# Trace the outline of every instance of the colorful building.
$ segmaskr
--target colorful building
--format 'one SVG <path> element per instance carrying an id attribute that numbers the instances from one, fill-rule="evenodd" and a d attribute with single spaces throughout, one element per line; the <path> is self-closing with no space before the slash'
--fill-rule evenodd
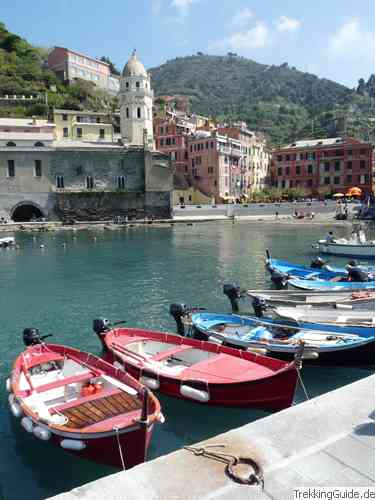
<path id="1" fill-rule="evenodd" d="M 271 173 L 272 185 L 280 189 L 293 188 L 302 188 L 309 194 L 330 194 L 338 192 L 344 193 L 349 187 L 356 186 L 361 188 L 364 193 L 372 193 L 372 187 L 373 153 L 374 147 L 370 144 L 349 137 L 345 138 L 334 138 L 299 141 L 277 150 L 273 151 Z"/>
<path id="2" fill-rule="evenodd" d="M 117 94 L 120 87 L 120 80 L 118 76 L 111 73 L 109 64 L 94 58 L 66 48 L 60 47 L 56 47 L 49 53 L 48 60 L 48 66 L 61 80 L 71 82 L 78 78 L 91 82 L 113 94 Z"/>
<path id="3" fill-rule="evenodd" d="M 95 142 L 112 142 L 121 136 L 115 132 L 113 114 L 106 112 L 80 111 L 71 110 L 53 109 L 53 121 L 55 125 L 55 134 L 57 140 L 75 140 Z"/>

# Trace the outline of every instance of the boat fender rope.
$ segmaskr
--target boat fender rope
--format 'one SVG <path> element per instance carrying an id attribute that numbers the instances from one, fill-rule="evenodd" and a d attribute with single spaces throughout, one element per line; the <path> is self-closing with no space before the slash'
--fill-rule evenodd
<path id="1" fill-rule="evenodd" d="M 298 379 L 302 388 L 303 391 L 306 398 L 306 400 L 310 400 L 310 398 L 307 391 L 306 387 L 303 381 L 299 369 L 298 371 Z"/>
<path id="2" fill-rule="evenodd" d="M 116 437 L 119 450 L 120 457 L 122 465 L 122 467 L 125 472 L 126 469 L 123 454 L 122 448 L 119 435 L 119 429 L 118 427 L 114 427 L 114 429 L 116 433 Z"/>
<path id="3" fill-rule="evenodd" d="M 262 468 L 255 459 L 248 457 L 237 457 L 237 456 L 219 452 L 214 452 L 207 449 L 210 448 L 224 448 L 226 445 L 219 444 L 215 445 L 207 445 L 201 448 L 190 446 L 186 446 L 183 448 L 191 452 L 196 456 L 203 456 L 220 462 L 226 464 L 225 469 L 225 473 L 227 477 L 236 483 L 249 486 L 256 485 L 261 486 L 262 490 L 264 489 L 264 477 Z M 254 470 L 248 477 L 244 477 L 237 474 L 234 470 L 235 467 L 241 464 L 249 465 Z"/>

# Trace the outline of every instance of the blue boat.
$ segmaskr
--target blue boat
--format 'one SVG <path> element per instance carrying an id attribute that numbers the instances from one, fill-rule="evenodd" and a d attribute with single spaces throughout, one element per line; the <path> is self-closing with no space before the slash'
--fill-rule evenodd
<path id="1" fill-rule="evenodd" d="M 320 365 L 346 365 L 375 364 L 375 329 L 367 327 L 340 327 L 333 325 L 306 323 L 298 323 L 294 321 L 250 317 L 231 314 L 221 314 L 200 312 L 191 314 L 192 334 L 197 337 L 206 340 L 220 342 L 239 348 L 253 350 L 284 359 L 291 359 L 296 353 L 301 340 L 305 345 L 305 353 L 304 357 L 307 362 Z"/>
<path id="2" fill-rule="evenodd" d="M 329 266 L 329 269 L 323 268 L 314 268 L 292 263 L 283 260 L 268 258 L 266 265 L 271 274 L 276 271 L 284 275 L 289 278 L 292 277 L 303 279 L 311 279 L 330 280 L 338 277 L 343 278 L 347 277 L 348 273 L 346 269 L 333 267 Z"/>
<path id="3" fill-rule="evenodd" d="M 288 279 L 288 284 L 295 288 L 303 290 L 316 291 L 324 292 L 327 291 L 363 291 L 367 290 L 371 291 L 375 290 L 375 281 L 355 282 L 350 282 L 346 281 L 342 282 L 334 282 L 330 281 L 318 280 L 301 279 L 295 278 L 297 279 Z"/>

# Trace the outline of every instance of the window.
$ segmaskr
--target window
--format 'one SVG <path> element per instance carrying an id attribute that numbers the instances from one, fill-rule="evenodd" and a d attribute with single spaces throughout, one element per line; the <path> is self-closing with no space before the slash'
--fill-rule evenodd
<path id="1" fill-rule="evenodd" d="M 330 168 L 330 164 L 329 162 L 325 162 L 324 165 L 324 170 L 325 172 L 329 172 Z"/>
<path id="2" fill-rule="evenodd" d="M 352 175 L 347 175 L 346 179 L 347 183 L 352 183 Z"/>
<path id="3" fill-rule="evenodd" d="M 81 118 L 82 117 L 78 116 L 76 118 L 77 123 L 80 123 L 81 122 Z"/>
<path id="4" fill-rule="evenodd" d="M 77 166 L 76 169 L 76 175 L 78 176 L 82 175 L 83 170 L 82 167 L 83 166 Z"/>
<path id="5" fill-rule="evenodd" d="M 366 168 L 366 161 L 362 160 L 360 160 L 360 169 L 362 169 Z"/>
<path id="6" fill-rule="evenodd" d="M 136 89 L 140 89 L 140 83 L 138 80 L 136 83 Z"/>
<path id="7" fill-rule="evenodd" d="M 127 106 L 126 111 L 126 118 L 129 119 L 130 115 L 129 109 Z"/>
<path id="8" fill-rule="evenodd" d="M 330 177 L 325 177 L 324 179 L 324 183 L 325 185 L 329 185 L 330 183 Z"/>
<path id="9" fill-rule="evenodd" d="M 308 187 L 312 187 L 313 185 L 313 179 L 308 179 L 307 184 Z"/>
<path id="10" fill-rule="evenodd" d="M 99 132 L 99 138 L 101 139 L 105 139 L 105 129 L 100 129 Z"/>
<path id="11" fill-rule="evenodd" d="M 63 121 L 67 121 L 68 119 L 68 115 L 66 114 L 62 114 L 62 119 Z"/>
<path id="12" fill-rule="evenodd" d="M 43 147 L 45 146 L 44 143 L 38 141 L 38 143 L 37 141 L 34 145 L 34 147 Z"/>
<path id="13" fill-rule="evenodd" d="M 164 134 L 164 128 L 162 127 L 160 127 L 160 134 Z"/>
<path id="14" fill-rule="evenodd" d="M 208 173 L 210 174 L 211 172 L 211 175 L 214 171 L 214 168 L 212 167 L 208 167 Z"/>
<path id="15" fill-rule="evenodd" d="M 214 147 L 214 141 L 211 141 L 211 149 L 215 148 Z"/>
<path id="16" fill-rule="evenodd" d="M 206 149 L 210 148 L 209 147 L 209 143 L 207 141 L 206 143 Z"/>
<path id="17" fill-rule="evenodd" d="M 352 170 L 352 161 L 348 161 L 347 164 L 347 170 Z"/>
<path id="18" fill-rule="evenodd" d="M 93 189 L 94 185 L 94 181 L 92 176 L 87 176 L 86 179 L 86 188 L 89 189 Z"/>
<path id="19" fill-rule="evenodd" d="M 10 177 L 15 177 L 15 164 L 14 160 L 8 160 L 8 169 L 7 176 Z"/>
<path id="20" fill-rule="evenodd" d="M 279 167 L 278 170 L 278 175 L 281 176 L 282 174 L 282 167 Z"/>
<path id="21" fill-rule="evenodd" d="M 290 175 L 290 167 L 286 167 L 285 171 L 285 175 Z"/>
<path id="22" fill-rule="evenodd" d="M 56 187 L 60 189 L 63 189 L 64 187 L 64 177 L 62 176 L 57 176 L 56 179 Z"/>
<path id="23" fill-rule="evenodd" d="M 290 155 L 287 154 L 285 158 L 285 161 L 290 161 Z"/>
<path id="24" fill-rule="evenodd" d="M 126 82 L 126 86 L 125 84 L 126 87 L 126 90 L 129 90 L 129 82 Z"/>
<path id="25" fill-rule="evenodd" d="M 117 185 L 118 189 L 124 190 L 125 188 L 125 177 L 123 176 L 118 176 L 117 179 Z"/>
<path id="26" fill-rule="evenodd" d="M 284 188 L 285 188 L 286 184 L 285 180 L 282 180 L 281 187 Z"/>
<path id="27" fill-rule="evenodd" d="M 160 146 L 164 146 L 164 139 L 160 139 Z"/>
<path id="28" fill-rule="evenodd" d="M 7 142 L 6 146 L 9 147 L 16 147 L 16 143 L 15 143 L 11 141 L 9 142 Z"/>
<path id="29" fill-rule="evenodd" d="M 298 165 L 296 167 L 296 175 L 300 175 L 301 173 L 301 167 L 302 166 Z"/>
<path id="30" fill-rule="evenodd" d="M 35 177 L 41 177 L 42 175 L 42 164 L 41 160 L 35 160 L 34 163 L 34 173 Z"/>
<path id="31" fill-rule="evenodd" d="M 277 161 L 281 162 L 283 158 L 282 155 L 278 155 L 277 157 Z"/>
<path id="32" fill-rule="evenodd" d="M 63 137 L 68 137 L 69 135 L 68 128 L 63 128 Z"/>
<path id="33" fill-rule="evenodd" d="M 309 164 L 311 165 L 308 165 L 307 169 L 307 173 L 309 174 L 313 174 L 313 165 Z"/>
<path id="34" fill-rule="evenodd" d="M 340 177 L 334 177 L 334 184 L 336 185 L 340 184 Z"/>
<path id="35" fill-rule="evenodd" d="M 340 171 L 341 165 L 340 161 L 335 161 L 335 171 Z"/>
<path id="36" fill-rule="evenodd" d="M 137 109 L 137 118 L 140 119 L 141 117 L 141 109 L 139 106 Z"/>
<path id="37" fill-rule="evenodd" d="M 348 154 L 347 152 L 348 156 L 352 156 L 353 152 L 352 150 L 348 150 Z"/>
<path id="38" fill-rule="evenodd" d="M 77 137 L 80 138 L 82 137 L 82 128 L 77 128 Z"/>
<path id="39" fill-rule="evenodd" d="M 100 122 L 100 117 L 96 117 L 96 123 L 100 123 L 101 121 Z"/>

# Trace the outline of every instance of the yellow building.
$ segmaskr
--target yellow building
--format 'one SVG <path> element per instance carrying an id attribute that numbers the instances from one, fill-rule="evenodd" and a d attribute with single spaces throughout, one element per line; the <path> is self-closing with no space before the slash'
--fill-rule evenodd
<path id="1" fill-rule="evenodd" d="M 104 112 L 82 111 L 54 109 L 53 116 L 53 120 L 55 124 L 55 130 L 56 140 L 60 141 L 67 140 L 74 140 L 93 142 L 115 142 L 120 136 L 113 124 L 113 117 L 111 113 Z"/>
<path id="2" fill-rule="evenodd" d="M 199 190 L 189 184 L 185 178 L 175 172 L 174 177 L 173 204 L 173 206 L 178 205 L 192 205 L 215 204 L 215 198 L 206 195 Z"/>

